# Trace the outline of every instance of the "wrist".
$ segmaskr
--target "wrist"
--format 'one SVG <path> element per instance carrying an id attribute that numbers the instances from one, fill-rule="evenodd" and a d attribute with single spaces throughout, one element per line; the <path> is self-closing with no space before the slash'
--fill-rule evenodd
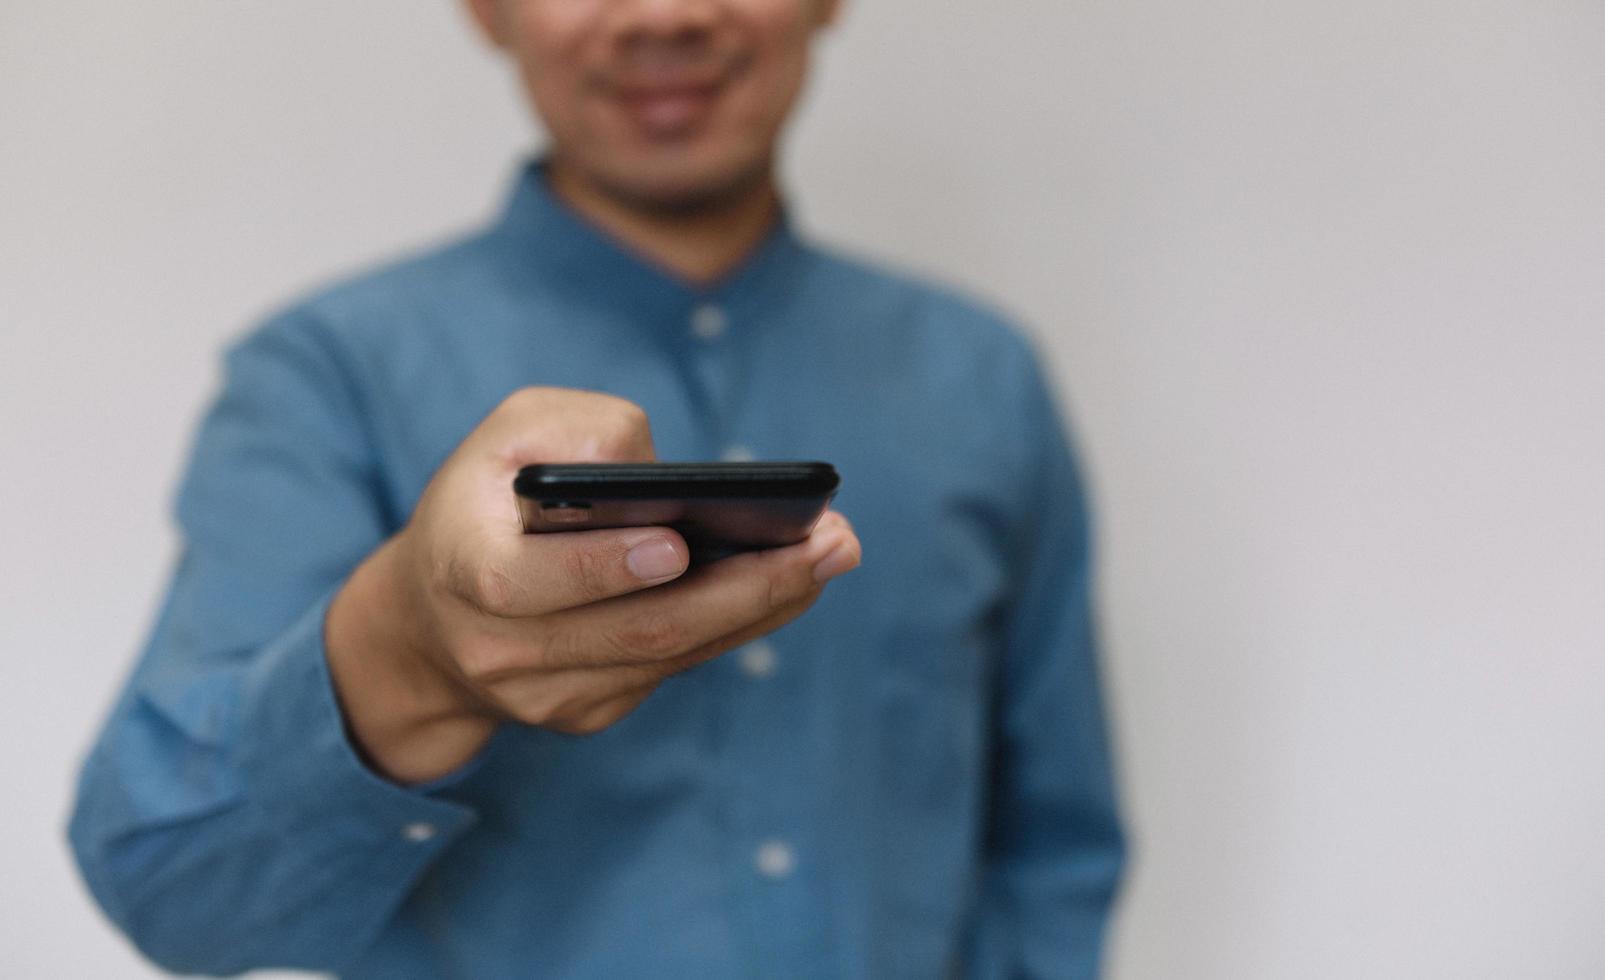
<path id="1" fill-rule="evenodd" d="M 332 601 L 325 624 L 325 644 L 331 677 L 354 749 L 381 775 L 401 783 L 422 783 L 444 776 L 468 761 L 488 739 L 496 725 L 431 656 L 419 604 L 405 587 L 404 553 L 400 536 L 387 541 L 357 568 Z"/>

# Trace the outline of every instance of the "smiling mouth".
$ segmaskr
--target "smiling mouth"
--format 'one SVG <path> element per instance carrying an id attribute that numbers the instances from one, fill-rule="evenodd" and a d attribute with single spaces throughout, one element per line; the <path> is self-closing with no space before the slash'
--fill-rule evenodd
<path id="1" fill-rule="evenodd" d="M 653 138 L 666 138 L 687 134 L 697 128 L 711 112 L 720 92 L 720 85 L 670 85 L 632 88 L 620 90 L 618 94 L 619 103 L 636 125 Z"/>
<path id="2" fill-rule="evenodd" d="M 648 139 L 664 141 L 687 138 L 701 129 L 712 115 L 729 86 L 743 71 L 747 60 L 736 53 L 720 52 L 694 58 L 644 57 L 604 77 L 604 85 L 609 96 L 637 132 Z"/>

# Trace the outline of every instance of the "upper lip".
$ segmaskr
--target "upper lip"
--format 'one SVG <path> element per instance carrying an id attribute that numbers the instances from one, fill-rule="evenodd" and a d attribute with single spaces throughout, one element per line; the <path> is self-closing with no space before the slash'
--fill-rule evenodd
<path id="1" fill-rule="evenodd" d="M 680 96 L 693 96 L 710 94 L 721 85 L 723 80 L 717 76 L 699 75 L 669 76 L 665 75 L 649 78 L 614 78 L 612 88 L 622 97 L 631 99 Z"/>
<path id="2" fill-rule="evenodd" d="M 665 52 L 642 52 L 622 59 L 603 70 L 602 79 L 606 86 L 625 98 L 640 98 L 706 95 L 718 90 L 739 71 L 743 59 L 731 52 L 707 50 L 697 53 L 672 54 Z"/>

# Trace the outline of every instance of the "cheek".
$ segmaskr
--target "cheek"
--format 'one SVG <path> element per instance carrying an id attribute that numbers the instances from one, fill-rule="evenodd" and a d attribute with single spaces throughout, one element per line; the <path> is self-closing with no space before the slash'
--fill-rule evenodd
<path id="1" fill-rule="evenodd" d="M 805 76 L 808 61 L 810 32 L 807 26 L 793 14 L 778 16 L 754 25 L 753 69 L 743 106 L 744 112 L 769 117 L 783 117 L 796 96 Z"/>
<path id="2" fill-rule="evenodd" d="M 593 42 L 597 17 L 586 8 L 595 7 L 597 0 L 572 0 L 554 3 L 541 0 L 529 0 L 516 6 L 512 28 L 516 48 L 513 53 L 522 75 L 543 112 L 561 108 L 576 95 L 582 84 L 587 46 Z"/>

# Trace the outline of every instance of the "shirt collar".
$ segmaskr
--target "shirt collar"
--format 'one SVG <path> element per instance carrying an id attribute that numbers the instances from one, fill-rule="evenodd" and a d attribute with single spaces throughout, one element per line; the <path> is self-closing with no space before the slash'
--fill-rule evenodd
<path id="1" fill-rule="evenodd" d="M 514 261 L 541 275 L 544 285 L 593 307 L 603 306 L 645 324 L 660 324 L 667 329 L 682 329 L 694 309 L 711 304 L 721 307 L 734 330 L 760 322 L 795 285 L 809 255 L 796 237 L 788 211 L 783 205 L 774 227 L 727 275 L 710 284 L 697 284 L 681 278 L 627 246 L 580 215 L 552 192 L 545 175 L 545 161 L 537 158 L 522 165 L 496 229 L 514 245 Z"/>

